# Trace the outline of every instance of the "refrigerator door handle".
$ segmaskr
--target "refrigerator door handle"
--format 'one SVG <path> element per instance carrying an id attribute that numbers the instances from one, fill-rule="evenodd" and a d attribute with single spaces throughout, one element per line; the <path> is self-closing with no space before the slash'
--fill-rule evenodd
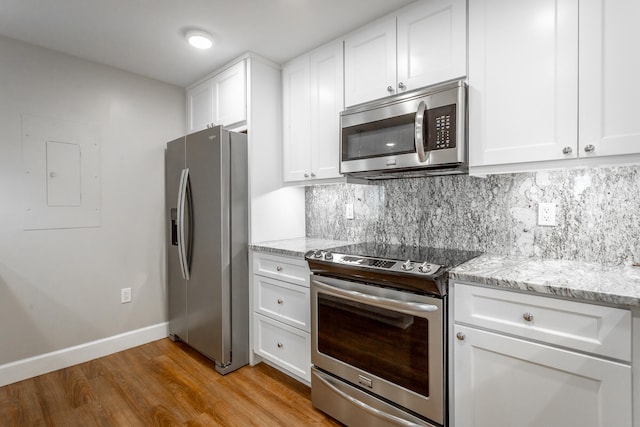
<path id="1" fill-rule="evenodd" d="M 187 168 L 182 170 L 179 187 L 177 205 L 178 212 L 177 213 L 178 251 L 178 256 L 182 275 L 185 280 L 189 280 L 190 278 L 189 264 L 187 258 L 187 252 L 185 246 L 185 206 L 187 199 L 187 189 L 189 173 L 189 169 Z"/>

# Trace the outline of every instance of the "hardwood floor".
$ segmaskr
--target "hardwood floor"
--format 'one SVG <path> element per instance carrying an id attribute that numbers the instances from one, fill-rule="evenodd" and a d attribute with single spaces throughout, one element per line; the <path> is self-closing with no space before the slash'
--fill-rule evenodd
<path id="1" fill-rule="evenodd" d="M 309 388 L 263 363 L 253 367 L 246 366 L 223 377 L 214 370 L 213 363 L 185 345 L 165 339 L 0 388 L 0 426 L 19 426 L 194 426 L 338 426 L 342 425 L 311 407 Z"/>

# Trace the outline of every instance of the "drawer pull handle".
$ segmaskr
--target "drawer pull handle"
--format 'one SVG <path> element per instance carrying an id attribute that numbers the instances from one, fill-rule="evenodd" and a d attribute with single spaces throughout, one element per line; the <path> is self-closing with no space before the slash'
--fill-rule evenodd
<path id="1" fill-rule="evenodd" d="M 458 340 L 463 341 L 465 338 L 465 336 L 462 332 L 458 332 L 456 335 L 456 337 Z"/>
<path id="2" fill-rule="evenodd" d="M 523 319 L 528 322 L 529 322 L 533 321 L 534 315 L 528 312 L 527 312 L 523 314 Z"/>
<path id="3" fill-rule="evenodd" d="M 278 349 L 279 348 L 283 348 L 283 343 L 279 342 L 277 344 Z"/>
<path id="4" fill-rule="evenodd" d="M 283 305 L 283 300 L 280 298 L 278 298 L 277 301 L 277 303 L 281 305 L 282 303 Z"/>
<path id="5" fill-rule="evenodd" d="M 280 266 L 277 266 L 276 269 L 279 273 L 280 272 L 284 269 Z"/>

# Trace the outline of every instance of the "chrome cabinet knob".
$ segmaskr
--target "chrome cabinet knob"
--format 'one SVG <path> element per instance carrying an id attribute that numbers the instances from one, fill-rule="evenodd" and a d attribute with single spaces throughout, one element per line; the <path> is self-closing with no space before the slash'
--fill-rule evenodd
<path id="1" fill-rule="evenodd" d="M 572 152 L 572 148 L 568 146 L 563 148 L 562 153 L 566 155 L 566 154 L 570 154 Z"/>
<path id="2" fill-rule="evenodd" d="M 311 175 L 311 177 L 316 177 L 316 174 L 312 172 Z"/>
<path id="3" fill-rule="evenodd" d="M 284 269 L 280 266 L 277 266 L 276 269 L 279 273 L 280 272 Z"/>
<path id="4" fill-rule="evenodd" d="M 278 349 L 279 348 L 283 348 L 283 343 L 279 342 L 277 344 Z"/>
<path id="5" fill-rule="evenodd" d="M 595 146 L 591 144 L 588 145 L 584 147 L 584 151 L 587 153 L 590 153 L 595 151 Z"/>
<path id="6" fill-rule="evenodd" d="M 387 89 L 388 92 L 393 93 L 394 91 L 393 87 L 392 86 L 388 86 Z"/>
<path id="7" fill-rule="evenodd" d="M 533 321 L 534 317 L 532 313 L 527 312 L 523 314 L 523 319 L 528 322 L 529 322 Z"/>
<path id="8" fill-rule="evenodd" d="M 283 304 L 283 301 L 280 297 L 279 299 L 278 297 L 277 302 L 279 305 Z"/>
<path id="9" fill-rule="evenodd" d="M 459 341 L 463 341 L 465 340 L 465 336 L 462 332 L 458 332 L 456 335 L 456 337 Z"/>
<path id="10" fill-rule="evenodd" d="M 307 178 L 309 177 L 309 174 L 308 173 L 304 173 L 304 177 Z"/>
<path id="11" fill-rule="evenodd" d="M 406 89 L 406 85 L 402 82 L 399 82 L 398 87 L 402 90 Z"/>

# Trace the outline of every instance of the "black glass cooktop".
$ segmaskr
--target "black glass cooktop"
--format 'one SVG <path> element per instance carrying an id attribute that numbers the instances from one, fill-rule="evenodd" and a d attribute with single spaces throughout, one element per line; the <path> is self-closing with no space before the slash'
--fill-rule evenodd
<path id="1" fill-rule="evenodd" d="M 358 256 L 362 256 L 403 261 L 410 260 L 416 262 L 426 262 L 442 266 L 448 270 L 474 258 L 482 254 L 482 252 L 450 249 L 436 248 L 421 246 L 412 246 L 371 242 L 364 242 L 337 247 L 329 249 L 331 252 Z"/>

